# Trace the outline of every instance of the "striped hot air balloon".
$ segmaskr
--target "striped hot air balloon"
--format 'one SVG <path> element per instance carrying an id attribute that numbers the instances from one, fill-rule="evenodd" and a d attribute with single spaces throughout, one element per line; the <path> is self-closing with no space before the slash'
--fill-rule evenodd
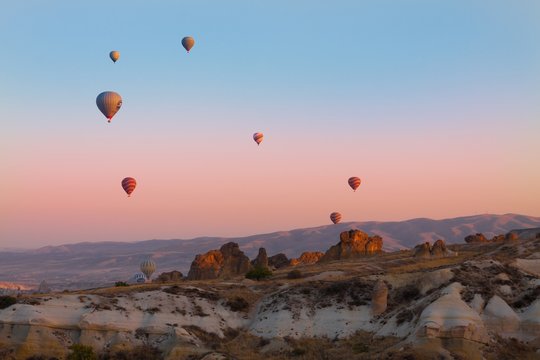
<path id="1" fill-rule="evenodd" d="M 156 268 L 156 264 L 151 260 L 145 260 L 140 264 L 140 268 L 141 272 L 145 275 L 148 280 L 150 280 L 152 274 L 155 272 Z"/>
<path id="2" fill-rule="evenodd" d="M 182 38 L 182 44 L 183 46 L 186 50 L 189 54 L 189 52 L 194 45 L 195 43 L 194 37 L 189 36 Z"/>
<path id="3" fill-rule="evenodd" d="M 109 55 L 111 59 L 114 63 L 118 60 L 120 56 L 120 52 L 118 51 L 111 51 Z"/>
<path id="4" fill-rule="evenodd" d="M 254 140 L 257 144 L 258 146 L 262 141 L 264 136 L 263 133 L 258 132 L 253 134 L 253 138 Z"/>
<path id="5" fill-rule="evenodd" d="M 342 215 L 338 212 L 334 212 L 330 214 L 330 218 L 333 223 L 336 224 L 340 222 L 342 217 Z"/>
<path id="6" fill-rule="evenodd" d="M 135 188 L 137 183 L 135 179 L 131 177 L 127 177 L 122 180 L 122 187 L 129 197 Z"/>
<path id="7" fill-rule="evenodd" d="M 348 183 L 351 188 L 355 191 L 359 187 L 361 183 L 361 179 L 357 177 L 351 177 L 348 179 Z"/>
<path id="8" fill-rule="evenodd" d="M 110 91 L 106 91 L 99 94 L 96 99 L 96 104 L 99 109 L 105 116 L 108 120 L 110 123 L 112 118 L 118 111 L 122 105 L 122 98 L 118 93 Z"/>

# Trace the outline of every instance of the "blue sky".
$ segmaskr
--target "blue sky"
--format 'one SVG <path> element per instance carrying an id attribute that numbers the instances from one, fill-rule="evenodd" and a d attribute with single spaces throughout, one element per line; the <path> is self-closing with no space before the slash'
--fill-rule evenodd
<path id="1" fill-rule="evenodd" d="M 35 244 L 37 229 L 20 230 L 21 222 L 40 219 L 40 209 L 31 207 L 39 200 L 66 199 L 73 194 L 51 185 L 56 179 L 67 187 L 76 182 L 90 194 L 79 199 L 81 208 L 59 201 L 56 219 L 72 213 L 80 227 L 113 226 L 102 219 L 88 221 L 89 214 L 104 210 L 91 203 L 107 175 L 112 179 L 137 172 L 179 184 L 187 177 L 191 182 L 185 186 L 209 204 L 228 190 L 241 206 L 225 202 L 214 212 L 203 208 L 193 211 L 206 219 L 161 223 L 152 215 L 146 226 L 124 235 L 100 233 L 78 238 L 75 228 L 64 235 L 57 222 L 40 224 L 43 241 L 131 239 L 161 237 L 244 234 L 325 223 L 329 212 L 342 208 L 350 220 L 378 220 L 466 215 L 479 212 L 517 212 L 540 215 L 540 152 L 536 144 L 540 130 L 540 7 L 539 1 L 233 1 L 29 1 L 2 2 L 0 14 L 0 124 L 0 160 L 4 165 L 4 185 L 0 191 L 0 225 L 10 237 Z M 354 174 L 365 179 L 366 189 L 362 205 L 330 190 L 332 172 L 340 180 Z M 120 92 L 124 105 L 109 128 L 95 107 L 95 96 L 106 89 Z M 223 212 L 246 212 L 252 209 L 247 199 L 255 196 L 270 210 L 252 214 L 264 220 L 247 225 L 231 221 Z M 172 201 L 185 201 L 185 208 L 166 209 L 175 220 L 188 214 L 190 204 L 178 188 L 169 192 Z M 287 177 L 299 187 L 309 175 L 311 189 L 327 196 L 317 202 L 301 189 L 286 190 Z M 256 131 L 265 132 L 266 159 L 252 153 L 251 134 Z M 215 193 L 205 194 L 196 177 L 212 177 L 212 167 L 218 168 Z M 286 193 L 285 207 L 299 211 L 307 200 L 309 210 L 296 222 L 274 199 Z M 260 194 L 235 188 L 247 178 L 265 188 Z M 181 38 L 191 34 L 197 42 L 189 55 L 181 48 Z M 110 50 L 120 50 L 121 58 L 115 65 L 107 58 Z M 139 216 L 144 219 L 144 208 L 157 213 L 151 202 L 142 204 Z M 413 207 L 406 205 L 414 194 L 425 196 Z M 32 189 L 31 177 L 38 177 L 43 192 Z M 261 178 L 248 172 L 260 165 Z M 215 227 L 200 229 L 209 222 Z"/>

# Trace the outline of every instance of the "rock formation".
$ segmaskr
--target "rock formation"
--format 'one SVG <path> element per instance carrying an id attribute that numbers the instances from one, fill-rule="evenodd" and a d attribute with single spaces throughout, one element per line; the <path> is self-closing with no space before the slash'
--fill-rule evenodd
<path id="1" fill-rule="evenodd" d="M 378 280 L 375 285 L 373 290 L 371 307 L 371 311 L 373 315 L 378 315 L 384 313 L 387 307 L 388 292 L 388 288 L 385 282 L 381 280 Z"/>
<path id="2" fill-rule="evenodd" d="M 488 239 L 481 233 L 477 233 L 475 234 L 466 236 L 464 239 L 466 243 L 484 243 L 488 242 Z"/>
<path id="3" fill-rule="evenodd" d="M 279 253 L 268 258 L 268 265 L 274 268 L 274 269 L 278 269 L 289 265 L 289 260 L 285 254 L 281 253 Z"/>
<path id="4" fill-rule="evenodd" d="M 176 282 L 182 280 L 183 276 L 183 274 L 179 271 L 174 270 L 170 272 L 164 272 L 159 275 L 154 281 L 154 282 L 161 283 L 172 282 Z"/>
<path id="5" fill-rule="evenodd" d="M 418 245 L 414 248 L 414 258 L 427 259 L 442 258 L 444 257 L 455 256 L 458 254 L 446 248 L 444 240 L 439 239 L 431 246 L 429 242 L 426 242 L 422 244 Z"/>
<path id="6" fill-rule="evenodd" d="M 323 257 L 324 253 L 320 252 L 303 252 L 299 258 L 291 259 L 290 262 L 291 267 L 292 266 L 305 265 L 315 264 L 316 263 Z"/>
<path id="7" fill-rule="evenodd" d="M 479 233 L 472 235 L 467 236 L 463 239 L 468 243 L 492 243 L 517 241 L 520 237 L 516 231 L 512 231 L 504 235 L 500 234 L 501 235 L 496 235 L 491 239 L 488 240 L 482 233 Z"/>
<path id="8" fill-rule="evenodd" d="M 340 242 L 329 249 L 320 260 L 320 262 L 353 258 L 369 255 L 377 254 L 382 252 L 383 241 L 381 237 L 377 235 L 371 237 L 367 234 L 359 230 L 348 230 L 350 231 L 345 231 L 340 234 Z"/>
<path id="9" fill-rule="evenodd" d="M 238 243 L 230 242 L 225 244 L 218 250 L 211 250 L 204 254 L 197 255 L 191 265 L 188 275 L 188 279 L 193 280 L 199 280 L 231 277 L 244 274 L 250 270 L 251 266 L 249 259 L 239 248 Z"/>
<path id="10" fill-rule="evenodd" d="M 257 256 L 252 262 L 251 260 L 251 265 L 255 267 L 259 267 L 268 268 L 269 261 L 265 248 L 259 248 L 259 251 Z"/>

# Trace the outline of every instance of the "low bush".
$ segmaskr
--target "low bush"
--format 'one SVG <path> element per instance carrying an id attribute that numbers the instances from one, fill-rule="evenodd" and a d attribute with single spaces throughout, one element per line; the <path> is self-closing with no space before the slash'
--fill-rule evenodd
<path id="1" fill-rule="evenodd" d="M 302 275 L 301 271 L 296 269 L 297 270 L 293 270 L 288 273 L 287 276 L 288 279 L 297 279 L 302 278 L 303 275 Z"/>
<path id="2" fill-rule="evenodd" d="M 229 300 L 226 304 L 231 310 L 236 312 L 241 311 L 247 310 L 249 307 L 249 303 L 243 298 L 238 296 L 233 299 Z"/>
<path id="3" fill-rule="evenodd" d="M 17 303 L 17 299 L 15 297 L 9 296 L 0 296 L 0 309 L 4 309 L 9 307 Z"/>
<path id="4" fill-rule="evenodd" d="M 115 287 L 125 287 L 129 286 L 129 284 L 123 281 L 117 281 L 119 282 L 115 282 Z"/>
<path id="5" fill-rule="evenodd" d="M 259 281 L 259 280 L 268 278 L 272 276 L 272 271 L 267 268 L 263 267 L 255 267 L 255 268 L 248 272 L 245 276 L 246 278 Z"/>
<path id="6" fill-rule="evenodd" d="M 67 360 L 97 360 L 97 357 L 93 350 L 94 349 L 90 346 L 79 344 L 74 344 L 69 347 L 71 351 L 71 353 L 67 356 Z"/>

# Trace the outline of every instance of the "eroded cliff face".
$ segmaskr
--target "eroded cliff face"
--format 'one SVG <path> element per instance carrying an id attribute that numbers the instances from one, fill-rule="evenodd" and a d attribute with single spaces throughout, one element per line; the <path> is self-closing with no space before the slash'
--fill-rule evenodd
<path id="1" fill-rule="evenodd" d="M 211 250 L 204 254 L 197 255 L 191 265 L 188 275 L 188 279 L 193 280 L 202 280 L 231 277 L 245 274 L 250 270 L 251 264 L 249 259 L 239 248 L 238 244 L 232 242 L 225 244 L 218 250 Z"/>

